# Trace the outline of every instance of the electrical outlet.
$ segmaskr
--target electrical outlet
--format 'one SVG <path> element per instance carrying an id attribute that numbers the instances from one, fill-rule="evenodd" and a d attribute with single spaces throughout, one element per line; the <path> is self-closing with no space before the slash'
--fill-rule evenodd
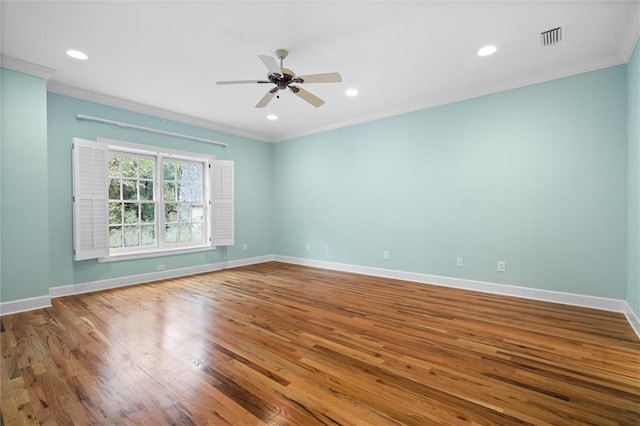
<path id="1" fill-rule="evenodd" d="M 242 246 L 242 250 L 245 251 L 247 250 L 248 246 L 245 242 Z"/>
<path id="2" fill-rule="evenodd" d="M 306 250 L 307 252 L 311 251 L 311 246 L 310 244 L 306 244 Z"/>
<path id="3" fill-rule="evenodd" d="M 456 265 L 458 268 L 462 268 L 463 266 L 463 258 L 459 257 L 456 260 Z"/>
<path id="4" fill-rule="evenodd" d="M 384 250 L 386 251 L 383 251 L 383 258 L 384 260 L 388 260 L 390 256 L 390 252 L 388 250 Z"/>
<path id="5" fill-rule="evenodd" d="M 330 247 L 331 246 L 327 245 L 325 247 L 325 252 L 328 253 L 330 252 Z"/>
<path id="6" fill-rule="evenodd" d="M 164 264 L 160 264 L 156 266 L 156 270 L 158 271 L 162 271 L 165 270 L 165 266 Z"/>
<path id="7" fill-rule="evenodd" d="M 497 264 L 497 271 L 500 272 L 506 272 L 506 262 L 504 261 L 498 261 Z"/>

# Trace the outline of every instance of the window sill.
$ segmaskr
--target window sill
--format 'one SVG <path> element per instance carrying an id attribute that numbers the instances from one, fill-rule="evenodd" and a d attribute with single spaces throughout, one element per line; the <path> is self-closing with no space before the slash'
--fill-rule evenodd
<path id="1" fill-rule="evenodd" d="M 181 254 L 186 254 L 209 251 L 216 251 L 216 246 L 207 246 L 205 247 L 198 247 L 178 249 L 154 250 L 156 251 L 121 254 L 112 255 L 107 257 L 98 258 L 98 263 L 105 263 L 129 260 L 160 257 Z"/>

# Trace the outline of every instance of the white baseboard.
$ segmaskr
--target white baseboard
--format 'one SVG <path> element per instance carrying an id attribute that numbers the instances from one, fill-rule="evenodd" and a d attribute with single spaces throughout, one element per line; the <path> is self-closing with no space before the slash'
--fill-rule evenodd
<path id="1" fill-rule="evenodd" d="M 43 308 L 51 307 L 51 299 L 55 298 L 127 286 L 197 274 L 267 262 L 273 260 L 274 256 L 269 255 L 221 262 L 197 266 L 122 277 L 54 287 L 49 289 L 49 295 L 0 303 L 0 316 Z"/>
<path id="2" fill-rule="evenodd" d="M 0 316 L 39 309 L 44 308 L 51 307 L 51 300 L 50 296 L 38 296 L 40 297 L 35 297 L 0 303 Z"/>
<path id="3" fill-rule="evenodd" d="M 614 312 L 623 313 L 637 336 L 640 340 L 640 320 L 625 300 L 616 299 L 524 287 L 463 279 L 408 272 L 371 267 L 322 261 L 310 259 L 275 255 L 273 260 L 281 262 L 326 269 L 415 282 L 482 292 L 550 302 L 597 309 Z"/>
<path id="4" fill-rule="evenodd" d="M 629 304 L 625 300 L 625 307 L 626 309 L 624 313 L 630 325 L 635 332 L 638 337 L 640 338 L 640 319 L 636 313 L 633 310 Z"/>
<path id="5" fill-rule="evenodd" d="M 51 298 L 67 296 L 139 284 L 209 272 L 231 268 L 266 262 L 274 259 L 270 255 L 243 259 L 226 261 L 190 267 L 149 273 L 88 282 L 55 287 L 50 288 L 49 292 Z"/>
<path id="6" fill-rule="evenodd" d="M 622 313 L 626 312 L 626 301 L 617 299 L 608 298 L 524 287 L 440 276 L 370 267 L 321 261 L 309 259 L 283 256 L 275 256 L 274 260 L 282 262 L 327 269 L 402 280 L 435 285 L 483 292 L 551 302 L 592 308 Z"/>
<path id="7" fill-rule="evenodd" d="M 346 272 L 462 289 L 544 301 L 623 313 L 636 334 L 640 339 L 640 319 L 625 300 L 600 297 L 486 282 L 371 267 L 276 255 L 265 255 L 256 257 L 226 261 L 192 267 L 169 270 L 103 280 L 53 287 L 49 291 L 49 296 L 45 296 L 0 303 L 0 316 L 51 306 L 51 298 L 67 296 L 162 280 L 273 261 Z"/>
<path id="8" fill-rule="evenodd" d="M 234 268 L 244 266 L 248 266 L 250 265 L 263 263 L 275 260 L 275 255 L 264 255 L 266 256 L 261 256 L 249 258 L 235 260 L 227 261 L 223 263 L 224 267 L 223 269 Z"/>

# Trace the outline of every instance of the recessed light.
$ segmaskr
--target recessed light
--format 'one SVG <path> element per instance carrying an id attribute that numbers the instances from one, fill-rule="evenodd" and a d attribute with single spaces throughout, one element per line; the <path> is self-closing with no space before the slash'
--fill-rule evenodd
<path id="1" fill-rule="evenodd" d="M 482 57 L 487 56 L 494 54 L 497 50 L 497 47 L 493 45 L 487 45 L 478 50 L 477 55 Z"/>
<path id="2" fill-rule="evenodd" d="M 349 88 L 351 89 L 346 90 L 345 94 L 347 95 L 345 96 L 353 97 L 358 95 L 358 90 L 354 88 Z"/>
<path id="3" fill-rule="evenodd" d="M 269 120 L 274 121 L 272 120 L 276 120 L 278 119 L 277 115 L 273 114 L 268 114 L 266 118 Z"/>
<path id="4" fill-rule="evenodd" d="M 87 60 L 88 58 L 88 56 L 83 52 L 76 50 L 74 50 L 70 49 L 72 50 L 67 50 L 66 53 L 69 56 L 75 59 L 82 60 Z"/>

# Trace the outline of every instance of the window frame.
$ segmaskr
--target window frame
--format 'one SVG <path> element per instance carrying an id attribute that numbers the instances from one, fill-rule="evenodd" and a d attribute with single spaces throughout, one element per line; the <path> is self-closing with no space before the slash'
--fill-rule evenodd
<path id="1" fill-rule="evenodd" d="M 215 250 L 217 245 L 233 245 L 233 161 L 217 160 L 211 155 L 102 138 L 92 141 L 74 138 L 73 179 L 74 225 L 74 260 L 79 260 L 95 258 L 101 263 L 123 260 L 136 259 Z M 108 189 L 111 179 L 108 172 L 108 160 L 111 153 L 155 158 L 153 185 L 155 219 L 156 245 L 152 247 L 139 246 L 134 248 L 111 249 L 109 242 L 109 198 Z M 202 187 L 203 195 L 202 205 L 205 211 L 203 225 L 204 240 L 200 243 L 170 244 L 164 243 L 165 226 L 164 176 L 163 161 L 183 161 L 199 163 L 203 165 Z M 217 217 L 214 208 L 219 195 L 214 194 L 214 175 L 221 168 L 231 171 L 231 179 L 227 181 L 227 192 L 231 187 L 231 196 L 230 200 L 232 208 L 230 218 Z M 103 209 L 100 204 L 89 213 L 94 214 L 91 226 L 80 227 L 87 212 L 78 208 L 78 200 L 85 200 L 87 196 L 79 193 L 83 180 L 91 170 L 99 170 L 97 175 L 91 175 L 93 186 L 88 197 L 104 198 L 106 202 Z M 92 163 L 86 163 L 83 167 L 77 158 L 81 148 L 103 153 L 106 174 Z M 83 233 L 87 235 L 99 234 L 107 236 L 106 247 L 77 250 L 78 242 L 82 240 Z M 216 224 L 222 220 L 232 225 L 226 229 L 225 239 L 217 238 L 214 231 L 220 227 Z M 81 168 L 87 166 L 90 170 Z M 101 194 L 103 187 L 105 193 Z"/>
<path id="2" fill-rule="evenodd" d="M 108 158 L 111 153 L 117 153 L 155 158 L 154 188 L 153 190 L 154 196 L 156 236 L 156 245 L 152 247 L 137 247 L 133 249 L 122 248 L 116 249 L 107 248 L 107 256 L 97 258 L 99 263 L 123 260 L 163 256 L 168 255 L 215 250 L 212 233 L 213 222 L 211 168 L 215 161 L 215 157 L 207 154 L 178 150 L 103 138 L 98 138 L 97 141 L 105 146 Z M 205 211 L 203 224 L 205 228 L 203 242 L 194 244 L 167 244 L 163 241 L 165 234 L 165 225 L 164 208 L 165 204 L 163 191 L 164 183 L 163 164 L 164 160 L 188 161 L 203 164 L 203 204 Z"/>

